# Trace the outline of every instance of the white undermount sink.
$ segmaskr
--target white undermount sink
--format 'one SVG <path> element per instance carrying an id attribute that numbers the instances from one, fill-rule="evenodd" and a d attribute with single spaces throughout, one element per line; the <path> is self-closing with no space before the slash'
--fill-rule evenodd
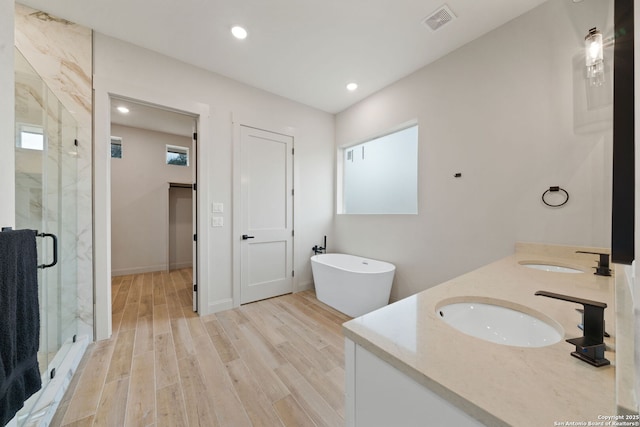
<path id="1" fill-rule="evenodd" d="M 520 264 L 528 268 L 530 268 L 549 272 L 566 273 L 583 273 L 583 271 L 578 269 L 573 268 L 564 266 L 554 265 L 537 262 L 520 262 Z"/>
<path id="2" fill-rule="evenodd" d="M 520 347 L 542 347 L 558 343 L 563 337 L 562 328 L 551 320 L 545 321 L 541 320 L 543 314 L 539 317 L 502 305 L 500 301 L 496 299 L 496 303 L 486 302 L 454 302 L 440 306 L 436 311 L 439 318 L 454 328 L 466 334 L 497 344 Z"/>

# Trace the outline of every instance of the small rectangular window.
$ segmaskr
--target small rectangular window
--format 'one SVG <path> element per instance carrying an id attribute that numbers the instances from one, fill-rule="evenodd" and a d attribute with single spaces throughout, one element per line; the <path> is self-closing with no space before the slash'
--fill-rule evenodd
<path id="1" fill-rule="evenodd" d="M 170 145 L 166 145 L 166 164 L 170 165 L 189 166 L 189 148 L 185 147 L 176 146 Z"/>
<path id="2" fill-rule="evenodd" d="M 20 148 L 34 150 L 44 150 L 44 130 L 42 127 L 33 125 L 21 124 L 19 126 L 19 130 L 18 137 L 16 142 L 16 146 Z"/>
<path id="3" fill-rule="evenodd" d="M 111 157 L 114 158 L 122 158 L 122 138 L 112 136 L 111 139 Z"/>
<path id="4" fill-rule="evenodd" d="M 418 125 L 413 126 L 342 149 L 342 213 L 349 214 L 418 214 Z"/>

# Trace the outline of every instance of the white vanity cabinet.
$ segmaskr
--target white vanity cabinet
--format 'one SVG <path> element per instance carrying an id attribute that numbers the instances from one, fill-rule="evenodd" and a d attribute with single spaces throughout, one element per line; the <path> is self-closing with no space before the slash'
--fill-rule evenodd
<path id="1" fill-rule="evenodd" d="M 524 267 L 521 263 L 535 261 L 539 264 L 584 266 L 593 260 L 577 261 L 579 247 L 556 247 L 522 244 L 517 253 L 344 323 L 346 382 L 346 425 L 362 427 L 415 427 L 504 426 L 533 427 L 560 425 L 568 420 L 596 424 L 607 414 L 616 414 L 615 378 L 617 365 L 597 368 L 570 356 L 571 346 L 562 341 L 542 347 L 532 348 L 496 344 L 458 331 L 442 320 L 439 309 L 451 303 L 470 300 L 502 301 L 505 306 L 523 307 L 557 323 L 569 337 L 578 336 L 575 311 L 567 303 L 534 295 L 541 290 L 614 304 L 613 279 L 589 274 L 565 274 L 535 270 Z M 616 349 L 615 312 L 610 310 L 604 313 L 611 335 L 605 342 L 610 350 Z M 616 352 L 607 350 L 609 360 L 615 361 Z"/>
<path id="2" fill-rule="evenodd" d="M 383 427 L 394 426 L 413 427 L 436 426 L 476 427 L 484 425 L 438 395 L 346 337 L 345 342 L 346 387 L 346 427 Z"/>

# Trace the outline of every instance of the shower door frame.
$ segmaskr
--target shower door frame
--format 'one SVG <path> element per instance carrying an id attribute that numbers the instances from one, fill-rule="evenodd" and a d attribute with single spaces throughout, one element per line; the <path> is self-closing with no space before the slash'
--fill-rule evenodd
<path id="1" fill-rule="evenodd" d="M 16 91 L 22 95 L 16 96 L 15 147 L 16 228 L 27 228 L 56 235 L 58 248 L 54 248 L 60 255 L 58 264 L 46 269 L 40 268 L 38 272 L 40 314 L 40 346 L 39 351 L 40 369 L 45 383 L 54 376 L 53 370 L 52 361 L 64 359 L 64 355 L 58 353 L 77 333 L 78 310 L 76 297 L 78 280 L 77 259 L 77 194 L 78 180 L 77 139 L 78 123 L 18 49 L 14 47 L 16 54 Z M 52 258 L 51 242 L 38 239 L 38 264 L 48 264 Z M 42 148 L 23 146 L 22 138 L 25 133 L 41 135 Z M 41 110 L 32 109 L 37 104 Z"/>
<path id="2" fill-rule="evenodd" d="M 50 240 L 37 239 L 39 268 L 38 273 L 40 324 L 40 346 L 38 354 L 42 383 L 42 388 L 27 400 L 12 422 L 16 425 L 47 424 L 53 417 L 61 397 L 67 388 L 69 379 L 73 375 L 88 344 L 88 336 L 77 338 L 79 321 L 78 290 L 78 173 L 78 122 L 19 50 L 15 47 L 16 62 L 14 67 L 16 92 L 21 94 L 15 98 L 15 135 L 14 148 L 15 166 L 14 170 L 15 186 L 15 228 L 37 229 L 39 233 L 50 233 L 57 236 L 52 243 L 57 246 L 52 249 Z M 33 133 L 42 135 L 42 148 L 22 146 L 23 129 L 28 133 L 30 125 Z"/>

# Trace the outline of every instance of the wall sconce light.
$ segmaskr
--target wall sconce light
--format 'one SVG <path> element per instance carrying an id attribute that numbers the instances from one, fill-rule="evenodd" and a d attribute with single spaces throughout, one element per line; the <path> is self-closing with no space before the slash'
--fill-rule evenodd
<path id="1" fill-rule="evenodd" d="M 591 86 L 601 86 L 604 82 L 603 44 L 603 40 L 601 32 L 594 27 L 590 29 L 588 34 L 585 38 L 585 53 L 587 73 L 587 78 Z"/>

